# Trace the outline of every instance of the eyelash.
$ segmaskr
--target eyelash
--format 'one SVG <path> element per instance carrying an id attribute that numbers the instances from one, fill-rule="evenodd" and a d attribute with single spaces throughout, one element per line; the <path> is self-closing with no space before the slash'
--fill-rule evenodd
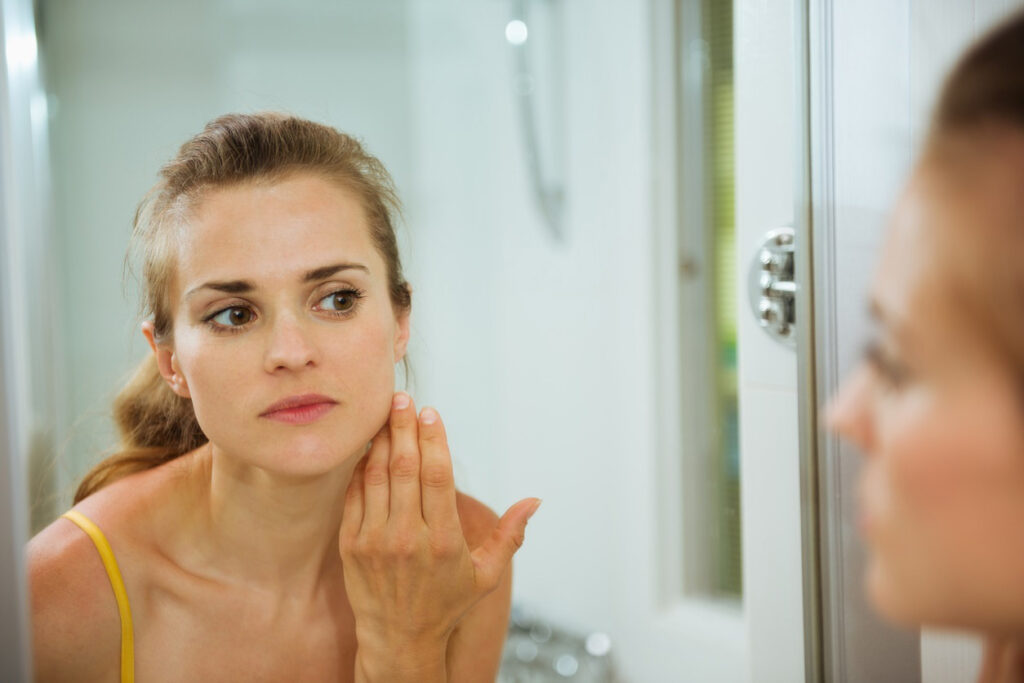
<path id="1" fill-rule="evenodd" d="M 871 342 L 866 347 L 863 353 L 864 358 L 881 377 L 885 383 L 894 388 L 898 388 L 906 382 L 909 372 L 906 367 L 887 356 L 878 342 Z"/>
<path id="2" fill-rule="evenodd" d="M 246 309 L 252 312 L 252 308 L 247 305 L 234 305 L 221 308 L 204 317 L 201 321 L 216 333 L 221 334 L 235 334 L 240 332 L 249 325 L 251 321 L 238 325 L 232 325 L 228 326 L 215 322 L 215 318 L 226 311 L 237 309 Z M 336 311 L 328 309 L 319 309 L 319 311 L 340 319 L 351 317 L 359 307 L 360 301 L 365 295 L 364 290 L 352 288 L 343 288 L 331 292 L 320 298 L 318 302 L 330 297 L 341 295 L 345 295 L 355 300 L 351 308 L 345 311 Z"/>

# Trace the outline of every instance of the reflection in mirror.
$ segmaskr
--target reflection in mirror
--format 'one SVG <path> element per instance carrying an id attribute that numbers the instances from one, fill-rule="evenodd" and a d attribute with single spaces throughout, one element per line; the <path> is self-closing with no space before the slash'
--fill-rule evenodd
<path id="1" fill-rule="evenodd" d="M 409 383 L 397 375 L 418 406 L 438 406 L 448 435 L 457 487 L 500 514 L 527 494 L 545 499 L 517 557 L 501 680 L 661 680 L 705 670 L 741 677 L 743 661 L 717 654 L 742 651 L 735 348 L 731 112 L 731 14 L 720 2 L 653 2 L 652 7 L 677 19 L 696 8 L 697 29 L 672 21 L 652 61 L 653 20 L 644 3 L 610 3 L 599 12 L 558 0 L 523 2 L 241 2 L 99 2 L 38 2 L 38 24 L 51 169 L 53 244 L 46 244 L 45 298 L 29 355 L 42 417 L 28 453 L 33 533 L 65 512 L 84 473 L 118 446 L 110 406 L 121 385 L 150 350 L 139 330 L 139 281 L 122 270 L 133 213 L 165 162 L 210 120 L 226 112 L 284 111 L 352 133 L 389 169 L 404 205 L 397 237 L 412 295 Z M 676 56 L 699 65 L 697 107 L 702 111 L 700 156 L 680 148 L 674 179 L 700 172 L 709 178 L 669 225 L 651 209 L 658 145 L 687 135 Z M 662 311 L 659 281 L 693 292 L 674 268 L 661 274 L 657 253 L 677 250 L 694 233 L 701 237 L 688 263 L 703 275 L 697 307 Z M 721 606 L 720 644 L 684 639 L 660 615 L 695 598 Z M 672 392 L 697 387 L 685 400 L 711 407 L 678 449 L 666 451 L 656 435 L 682 424 L 680 415 L 660 415 L 654 404 L 667 382 Z M 689 490 L 683 523 L 664 526 L 657 516 L 667 497 L 678 497 Z M 663 378 L 656 349 L 672 338 L 680 373 Z M 672 571 L 673 592 L 661 594 L 653 588 L 682 549 L 686 559 Z M 658 101 L 674 114 L 667 133 L 651 124 Z M 671 70 L 668 94 L 651 92 L 656 71 Z M 711 47 L 695 58 L 683 50 L 685 35 Z M 676 332 L 694 311 L 702 322 L 683 340 Z M 525 41 L 507 37 L 513 20 L 525 22 Z M 674 184 L 666 183 L 659 201 L 682 202 Z M 655 485 L 666 465 L 682 475 L 666 485 Z M 523 113 L 525 87 L 530 88 L 532 118 Z M 687 538 L 665 538 L 666 528 Z"/>
<path id="2" fill-rule="evenodd" d="M 688 97 L 680 103 L 682 140 L 679 150 L 679 166 L 683 181 L 679 199 L 683 218 L 679 223 L 680 259 L 678 282 L 682 323 L 680 332 L 682 411 L 680 424 L 684 474 L 683 513 L 686 544 L 684 548 L 684 589 L 688 594 L 738 600 L 742 593 L 742 563 L 739 501 L 740 487 L 739 425 L 737 383 L 737 321 L 735 225 L 734 221 L 732 4 L 704 0 L 699 3 L 684 3 L 680 26 L 683 71 L 680 77 Z"/>

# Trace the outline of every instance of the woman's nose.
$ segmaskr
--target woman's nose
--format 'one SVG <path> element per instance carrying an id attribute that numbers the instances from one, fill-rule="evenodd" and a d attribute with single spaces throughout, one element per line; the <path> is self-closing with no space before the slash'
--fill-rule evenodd
<path id="1" fill-rule="evenodd" d="M 287 313 L 276 316 L 270 328 L 265 355 L 265 370 L 272 373 L 280 369 L 296 370 L 315 365 L 319 362 L 319 352 L 308 327 L 310 323 L 299 319 Z"/>
<path id="2" fill-rule="evenodd" d="M 837 395 L 831 400 L 826 409 L 825 420 L 825 427 L 839 434 L 853 443 L 866 455 L 870 454 L 874 445 L 874 435 L 873 412 L 871 406 L 872 388 L 872 371 L 862 364 L 843 382 Z"/>

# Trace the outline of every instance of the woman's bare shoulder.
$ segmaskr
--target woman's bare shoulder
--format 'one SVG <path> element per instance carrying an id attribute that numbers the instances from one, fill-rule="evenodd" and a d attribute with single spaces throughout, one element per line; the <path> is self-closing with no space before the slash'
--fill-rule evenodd
<path id="1" fill-rule="evenodd" d="M 47 681 L 116 679 L 119 659 L 120 620 L 113 592 L 98 552 L 90 538 L 75 524 L 67 519 L 59 518 L 33 537 L 27 547 L 29 594 L 36 678 Z"/>
<path id="2" fill-rule="evenodd" d="M 27 546 L 27 558 L 35 667 L 38 680 L 117 680 L 119 673 L 121 629 L 119 613 L 113 589 L 99 553 L 91 538 L 77 524 L 65 518 L 58 518 L 34 537 Z M 144 514 L 140 514 L 158 491 L 160 475 L 152 470 L 133 474 L 109 484 L 74 506 L 100 528 L 111 545 L 130 594 L 142 584 L 145 565 L 139 562 Z M 141 605 L 132 602 L 133 613 Z"/>

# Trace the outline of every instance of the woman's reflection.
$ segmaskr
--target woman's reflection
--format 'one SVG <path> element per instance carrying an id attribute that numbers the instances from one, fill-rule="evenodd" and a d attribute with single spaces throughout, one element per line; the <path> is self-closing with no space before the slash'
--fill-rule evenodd
<path id="1" fill-rule="evenodd" d="M 320 124 L 281 115 L 222 116 L 182 147 L 136 215 L 134 241 L 142 267 L 146 320 L 141 327 L 153 351 L 115 402 L 123 449 L 88 473 L 77 492 L 74 510 L 42 531 L 29 545 L 36 670 L 40 680 L 170 679 L 494 681 L 504 640 L 511 590 L 510 563 L 539 500 L 521 500 L 499 520 L 485 505 L 455 490 L 443 424 L 433 408 L 417 411 L 408 393 L 394 391 L 395 364 L 405 358 L 412 292 L 403 277 L 391 221 L 398 204 L 387 171 L 351 138 Z"/>

